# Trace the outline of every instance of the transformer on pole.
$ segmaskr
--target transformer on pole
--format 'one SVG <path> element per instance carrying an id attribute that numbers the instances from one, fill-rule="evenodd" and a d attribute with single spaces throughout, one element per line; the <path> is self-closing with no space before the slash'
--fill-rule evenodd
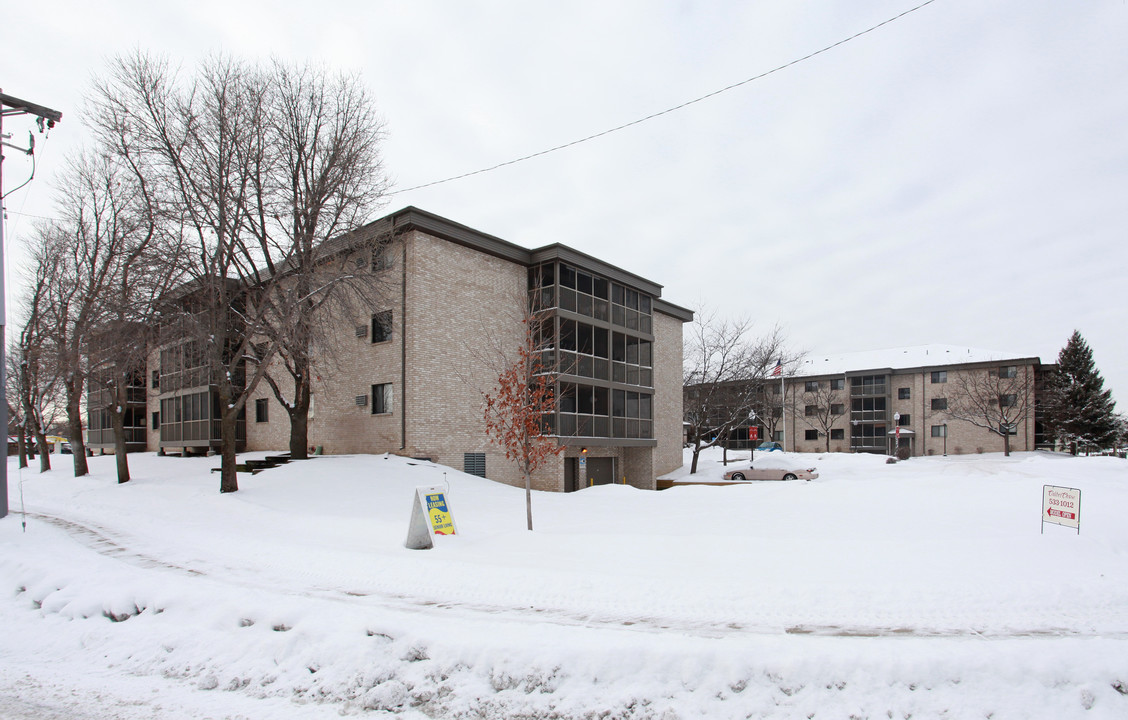
<path id="1" fill-rule="evenodd" d="M 6 389 L 6 320 L 4 256 L 5 252 L 2 217 L 0 217 L 0 426 L 5 432 L 5 459 L 0 465 L 0 519 L 8 514 L 7 451 L 8 443 L 8 401 Z M 26 149 L 8 143 L 3 133 L 3 118 L 10 116 L 25 115 L 34 115 L 40 132 L 54 127 L 61 119 L 62 113 L 58 111 L 13 97 L 0 92 L 0 216 L 4 214 L 3 201 L 3 147 L 7 146 L 29 155 L 33 154 L 33 145 Z"/>

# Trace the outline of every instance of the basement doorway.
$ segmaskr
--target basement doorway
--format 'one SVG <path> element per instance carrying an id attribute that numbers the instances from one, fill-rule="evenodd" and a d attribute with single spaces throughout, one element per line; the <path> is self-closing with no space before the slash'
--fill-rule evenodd
<path id="1" fill-rule="evenodd" d="M 614 483 L 614 458 L 596 458 L 588 457 L 586 461 L 586 467 L 584 471 L 580 470 L 580 459 L 576 457 L 576 476 L 579 480 L 579 488 Z"/>

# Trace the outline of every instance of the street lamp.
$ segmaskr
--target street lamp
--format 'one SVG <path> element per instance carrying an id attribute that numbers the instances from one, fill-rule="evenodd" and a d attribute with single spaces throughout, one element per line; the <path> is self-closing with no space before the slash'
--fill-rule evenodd
<path id="1" fill-rule="evenodd" d="M 757 415 L 753 409 L 749 414 L 748 420 L 749 424 L 748 433 L 750 456 L 750 464 L 754 458 L 754 449 L 755 445 L 753 439 L 753 435 L 756 431 L 756 425 Z"/>
<path id="2" fill-rule="evenodd" d="M 900 426 L 899 422 L 901 416 L 899 412 L 895 412 L 893 418 L 895 423 L 894 436 L 895 441 L 892 455 L 896 456 L 899 450 L 900 444 Z"/>
<path id="3" fill-rule="evenodd" d="M 947 442 L 947 438 L 948 434 L 947 432 L 948 426 L 945 420 L 942 426 L 943 428 L 943 433 L 944 437 L 943 444 L 943 454 L 946 458 L 947 454 L 946 448 Z"/>

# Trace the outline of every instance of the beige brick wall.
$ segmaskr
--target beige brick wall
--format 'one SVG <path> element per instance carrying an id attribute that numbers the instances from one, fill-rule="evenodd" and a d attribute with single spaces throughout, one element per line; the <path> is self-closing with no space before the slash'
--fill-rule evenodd
<path id="1" fill-rule="evenodd" d="M 395 253 L 396 262 L 378 307 L 367 308 L 356 321 L 341 322 L 332 335 L 333 354 L 316 363 L 309 443 L 327 453 L 397 453 L 430 458 L 439 463 L 461 470 L 465 452 L 486 453 L 486 475 L 496 481 L 523 487 L 518 467 L 486 435 L 482 413 L 484 393 L 492 390 L 505 357 L 512 361 L 522 340 L 521 318 L 527 284 L 527 270 L 524 266 L 415 231 L 405 234 Z M 637 487 L 654 488 L 654 478 L 681 465 L 682 409 L 681 376 L 682 322 L 656 312 L 654 319 L 654 422 L 658 448 L 589 448 L 589 457 L 615 457 L 617 476 L 626 473 Z M 284 450 L 288 447 L 289 420 L 264 383 L 249 400 L 247 422 L 248 450 Z M 579 447 L 568 447 L 563 455 L 551 457 L 532 479 L 534 490 L 564 491 L 566 458 L 576 457 Z M 369 323 L 373 314 L 386 310 L 393 311 L 394 334 L 389 342 L 373 344 L 369 336 L 356 337 L 356 323 Z M 371 414 L 371 385 L 391 382 L 394 395 L 392 412 L 380 416 Z M 257 398 L 270 398 L 269 422 L 255 423 L 254 404 Z M 366 405 L 356 406 L 355 397 L 365 395 Z"/>
<path id="2" fill-rule="evenodd" d="M 654 376 L 655 394 L 653 412 L 655 437 L 658 443 L 653 452 L 650 475 L 655 477 L 672 471 L 682 466 L 683 412 L 683 324 L 681 320 L 655 311 L 653 318 L 654 342 Z"/>
<path id="3" fill-rule="evenodd" d="M 951 418 L 945 411 L 930 411 L 931 399 L 940 397 L 951 398 L 957 390 L 956 380 L 960 374 L 988 372 L 988 368 L 970 369 L 948 369 L 948 383 L 932 384 L 930 372 L 922 372 L 917 380 L 922 391 L 921 415 L 927 422 L 921 433 L 927 436 L 923 445 L 917 448 L 917 454 L 941 454 L 944 450 L 944 437 L 931 438 L 931 426 L 947 423 L 947 453 L 952 454 L 965 454 L 981 452 L 1003 452 L 1005 442 L 1003 437 L 965 421 Z M 1017 434 L 1010 437 L 1010 451 L 1035 450 L 1034 423 L 1034 405 L 1032 398 L 1027 404 L 1025 417 L 1018 423 Z M 1027 387 L 1033 394 L 1033 367 L 1018 365 L 1019 378 L 1028 379 Z"/>
<path id="4" fill-rule="evenodd" d="M 514 360 L 523 337 L 522 313 L 528 274 L 525 267 L 416 232 L 408 246 L 407 389 L 408 412 L 406 445 L 411 451 L 434 458 L 437 462 L 461 469 L 465 452 L 486 452 L 486 471 L 489 478 L 512 485 L 524 485 L 514 463 L 506 459 L 500 448 L 487 439 L 482 411 L 483 394 L 492 390 L 503 364 Z"/>

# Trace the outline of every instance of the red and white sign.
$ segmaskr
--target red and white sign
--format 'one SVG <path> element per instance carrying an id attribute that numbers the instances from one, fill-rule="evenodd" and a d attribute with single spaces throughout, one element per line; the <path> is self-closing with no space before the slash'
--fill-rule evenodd
<path id="1" fill-rule="evenodd" d="M 749 439 L 753 441 L 758 440 L 758 427 L 749 427 Z"/>
<path id="2" fill-rule="evenodd" d="M 1043 523 L 1051 523 L 1079 529 L 1081 490 L 1072 488 L 1044 485 L 1043 490 L 1042 519 Z"/>

